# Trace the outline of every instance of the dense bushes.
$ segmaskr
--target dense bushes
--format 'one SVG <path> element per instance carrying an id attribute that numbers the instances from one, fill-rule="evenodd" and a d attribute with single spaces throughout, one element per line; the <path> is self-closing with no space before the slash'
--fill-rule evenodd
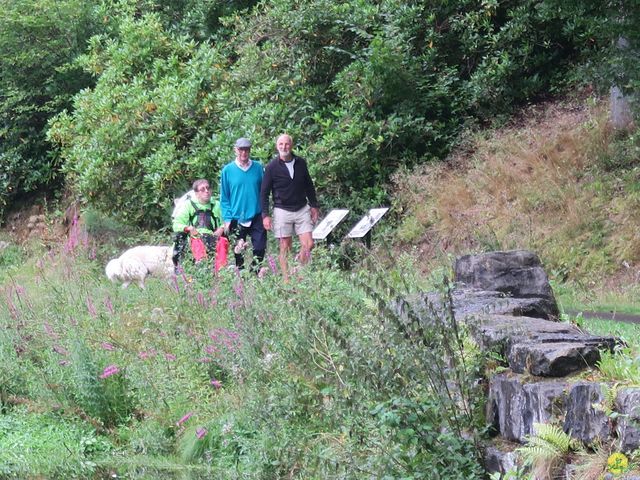
<path id="1" fill-rule="evenodd" d="M 257 157 L 267 160 L 276 134 L 288 130 L 297 141 L 300 153 L 310 158 L 311 168 L 326 205 L 370 205 L 387 201 L 384 184 L 397 168 L 444 157 L 454 143 L 461 128 L 510 112 L 518 105 L 564 88 L 573 65 L 603 52 L 616 28 L 604 32 L 600 23 L 613 14 L 604 8 L 587 10 L 579 5 L 562 6 L 553 1 L 483 2 L 401 2 L 397 0 L 333 2 L 322 0 L 290 1 L 278 0 L 255 5 L 238 1 L 221 10 L 217 4 L 200 2 L 195 17 L 167 13 L 167 9 L 156 8 L 156 13 L 140 14 L 140 10 L 111 9 L 119 27 L 91 40 L 88 52 L 77 62 L 93 75 L 97 85 L 76 95 L 74 109 L 56 117 L 49 136 L 61 148 L 70 182 L 88 202 L 136 223 L 158 226 L 165 217 L 173 195 L 184 190 L 189 181 L 198 176 L 217 177 L 221 165 L 232 156 L 231 147 L 234 137 L 252 136 Z M 113 192 L 115 184 L 124 195 Z M 228 16 L 212 18 L 222 12 Z"/>
<path id="2" fill-rule="evenodd" d="M 14 196 L 43 187 L 59 185 L 63 178 L 87 202 L 133 223 L 157 226 L 164 222 L 173 195 L 184 190 L 195 176 L 216 177 L 222 164 L 230 158 L 233 138 L 251 135 L 259 158 L 267 160 L 277 133 L 292 132 L 302 154 L 308 156 L 325 205 L 359 206 L 388 202 L 384 184 L 396 169 L 445 157 L 462 128 L 509 113 L 520 104 L 557 92 L 573 80 L 574 67 L 581 65 L 580 78 L 608 87 L 613 81 L 626 91 L 635 91 L 640 77 L 636 60 L 638 6 L 625 4 L 521 0 L 508 2 L 466 0 L 421 2 L 351 0 L 344 2 L 275 0 L 270 2 L 205 0 L 97 0 L 93 2 L 34 0 L 2 3 L 5 27 L 0 34 L 0 115 L 0 212 Z M 628 41 L 629 48 L 615 47 L 620 35 Z M 46 142 L 47 121 L 51 128 Z"/>
<path id="3" fill-rule="evenodd" d="M 1 0 L 3 26 L 0 30 L 0 216 L 10 201 L 17 195 L 60 184 L 62 180 L 59 175 L 60 157 L 47 141 L 45 137 L 48 119 L 70 105 L 72 96 L 80 89 L 90 85 L 90 77 L 79 68 L 67 65 L 85 48 L 87 40 L 94 31 L 91 3 L 77 0 Z"/>

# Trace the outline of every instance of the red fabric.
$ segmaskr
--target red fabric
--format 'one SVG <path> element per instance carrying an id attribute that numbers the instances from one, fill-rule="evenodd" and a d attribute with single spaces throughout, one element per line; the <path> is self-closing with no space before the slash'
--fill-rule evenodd
<path id="1" fill-rule="evenodd" d="M 215 271 L 218 272 L 222 268 L 227 265 L 229 248 L 229 241 L 226 237 L 222 236 L 218 239 L 216 247 L 215 266 Z"/>
<path id="2" fill-rule="evenodd" d="M 207 257 L 206 247 L 202 239 L 198 237 L 192 237 L 190 244 L 192 253 L 194 258 L 196 262 L 198 262 Z"/>

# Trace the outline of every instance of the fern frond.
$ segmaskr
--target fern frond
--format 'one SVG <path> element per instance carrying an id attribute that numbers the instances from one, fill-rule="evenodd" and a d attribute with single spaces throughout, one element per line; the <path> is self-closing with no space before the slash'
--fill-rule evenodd
<path id="1" fill-rule="evenodd" d="M 516 450 L 526 465 L 537 467 L 543 464 L 551 466 L 564 457 L 571 451 L 575 449 L 576 445 L 575 441 L 558 426 L 549 424 L 534 424 L 534 430 L 535 434 L 526 437 L 527 444 L 521 447 Z"/>

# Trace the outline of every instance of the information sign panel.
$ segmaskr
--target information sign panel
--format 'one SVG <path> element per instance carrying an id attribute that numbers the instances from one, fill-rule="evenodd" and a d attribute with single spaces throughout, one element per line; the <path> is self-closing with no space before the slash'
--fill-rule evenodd
<path id="1" fill-rule="evenodd" d="M 355 225 L 347 235 L 348 238 L 361 238 L 365 236 L 370 230 L 380 219 L 389 209 L 389 207 L 385 207 L 383 208 L 378 208 L 370 209 L 368 213 Z"/>
<path id="2" fill-rule="evenodd" d="M 324 240 L 339 223 L 345 218 L 349 211 L 348 209 L 332 209 L 327 215 L 314 229 L 312 235 L 314 240 Z"/>

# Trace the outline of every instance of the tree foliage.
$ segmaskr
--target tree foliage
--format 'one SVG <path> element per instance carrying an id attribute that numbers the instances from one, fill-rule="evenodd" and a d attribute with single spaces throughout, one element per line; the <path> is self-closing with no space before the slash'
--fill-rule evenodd
<path id="1" fill-rule="evenodd" d="M 59 156 L 45 140 L 48 119 L 70 104 L 71 98 L 79 89 L 90 85 L 89 77 L 78 68 L 69 67 L 68 63 L 83 50 L 86 42 L 93 32 L 92 3 L 79 0 L 0 0 L 2 23 L 0 33 L 0 214 L 11 199 L 18 194 L 42 188 L 58 181 Z"/>
<path id="2" fill-rule="evenodd" d="M 275 0 L 269 2 L 206 0 L 103 0 L 95 10 L 102 22 L 100 34 L 89 40 L 87 51 L 73 64 L 92 76 L 96 85 L 80 91 L 68 108 L 51 122 L 49 138 L 61 151 L 69 183 L 91 204 L 133 222 L 158 226 L 166 216 L 172 197 L 199 175 L 215 179 L 222 165 L 230 159 L 234 137 L 251 136 L 255 154 L 267 161 L 276 135 L 286 130 L 294 136 L 300 153 L 308 157 L 325 205 L 358 208 L 387 201 L 384 185 L 396 168 L 446 157 L 462 129 L 510 113 L 520 105 L 562 90 L 574 78 L 575 66 L 582 66 L 594 78 L 622 80 L 623 88 L 634 89 L 640 72 L 633 70 L 634 49 L 616 49 L 614 40 L 623 32 L 632 44 L 637 40 L 635 5 L 551 0 L 480 0 L 383 1 Z"/>

